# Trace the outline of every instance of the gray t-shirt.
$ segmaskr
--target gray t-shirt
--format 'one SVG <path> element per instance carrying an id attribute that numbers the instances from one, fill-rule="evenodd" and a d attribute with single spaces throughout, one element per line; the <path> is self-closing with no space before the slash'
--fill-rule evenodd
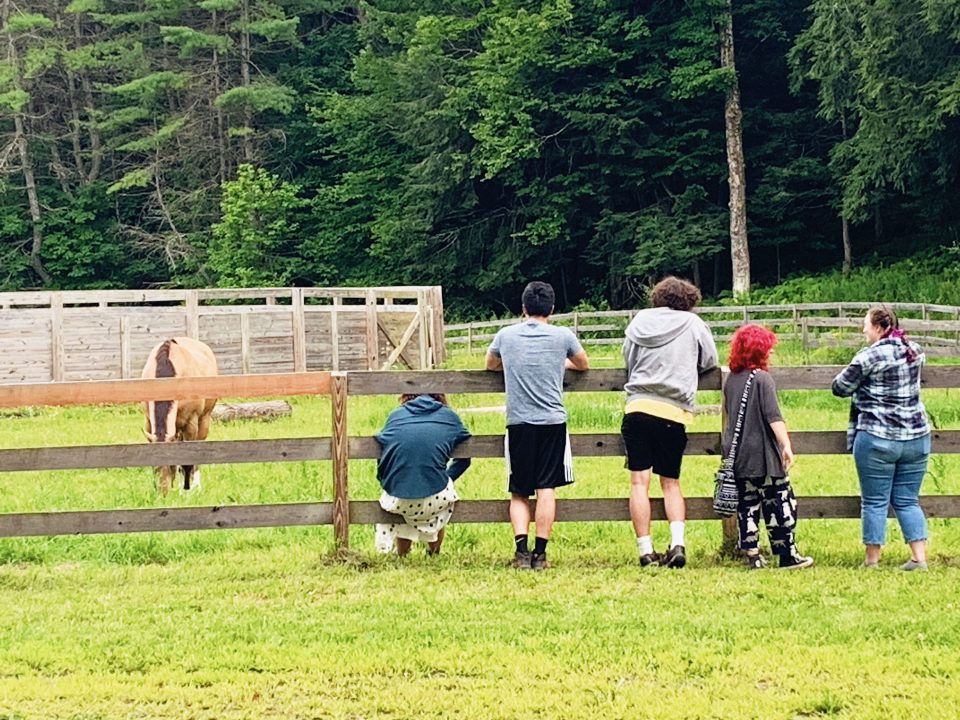
<path id="1" fill-rule="evenodd" d="M 581 352 L 583 347 L 570 329 L 534 320 L 526 320 L 521 323 L 502 328 L 496 335 L 489 349 L 490 353 L 500 358 L 503 364 L 506 394 L 506 425 L 528 424 L 541 425 L 553 425 L 565 422 L 568 417 L 562 401 L 565 360 Z"/>
<path id="2" fill-rule="evenodd" d="M 735 476 L 743 478 L 778 478 L 786 476 L 778 443 L 771 427 L 771 423 L 783 420 L 777 400 L 776 387 L 771 375 L 767 371 L 757 370 L 746 405 L 734 468 Z M 729 451 L 741 400 L 749 371 L 730 374 L 724 387 L 724 401 L 727 418 L 727 425 L 723 433 L 723 452 L 725 458 Z"/>

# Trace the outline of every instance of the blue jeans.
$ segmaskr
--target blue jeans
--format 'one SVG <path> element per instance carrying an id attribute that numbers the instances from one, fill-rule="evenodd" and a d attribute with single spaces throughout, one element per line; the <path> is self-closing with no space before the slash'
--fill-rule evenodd
<path id="1" fill-rule="evenodd" d="M 882 545 L 885 540 L 888 507 L 892 504 L 906 543 L 925 540 L 927 536 L 927 523 L 918 499 L 920 487 L 926 471 L 931 445 L 930 434 L 910 440 L 893 440 L 885 439 L 861 430 L 857 432 L 853 448 L 854 459 L 860 482 L 863 544 Z"/>

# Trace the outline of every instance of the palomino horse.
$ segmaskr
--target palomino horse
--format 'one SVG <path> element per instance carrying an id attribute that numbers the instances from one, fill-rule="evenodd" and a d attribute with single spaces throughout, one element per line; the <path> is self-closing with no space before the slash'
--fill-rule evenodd
<path id="1" fill-rule="evenodd" d="M 205 440 L 208 433 L 216 398 L 162 401 L 149 401 L 144 403 L 146 418 L 145 434 L 150 442 L 170 442 L 184 440 Z M 216 358 L 210 348 L 200 341 L 187 337 L 177 337 L 160 342 L 150 353 L 142 373 L 142 378 L 187 377 L 209 377 L 218 375 Z M 160 493 L 167 495 L 176 472 L 176 466 L 163 466 L 158 469 L 160 480 Z M 184 478 L 184 491 L 190 491 L 192 479 L 196 488 L 200 486 L 200 470 L 191 465 L 183 465 L 182 469 Z"/>

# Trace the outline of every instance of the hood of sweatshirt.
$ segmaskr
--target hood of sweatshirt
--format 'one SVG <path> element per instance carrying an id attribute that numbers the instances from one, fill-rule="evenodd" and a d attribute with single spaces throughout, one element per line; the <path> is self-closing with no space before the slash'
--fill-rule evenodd
<path id="1" fill-rule="evenodd" d="M 697 317 L 694 313 L 675 310 L 666 307 L 645 309 L 638 312 L 627 328 L 625 335 L 632 342 L 642 347 L 654 348 L 666 345 L 685 332 Z"/>
<path id="2" fill-rule="evenodd" d="M 443 404 L 426 394 L 422 394 L 402 405 L 410 413 L 416 415 L 422 415 L 431 413 L 443 407 Z"/>

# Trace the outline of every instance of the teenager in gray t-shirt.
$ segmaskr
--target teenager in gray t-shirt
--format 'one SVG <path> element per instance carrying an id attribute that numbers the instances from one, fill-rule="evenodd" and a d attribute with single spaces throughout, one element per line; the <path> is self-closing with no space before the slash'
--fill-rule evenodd
<path id="1" fill-rule="evenodd" d="M 551 325 L 539 319 L 528 319 L 523 322 L 500 329 L 489 348 L 489 353 L 500 359 L 503 367 L 506 393 L 506 422 L 507 426 L 520 424 L 551 425 L 567 422 L 567 414 L 562 401 L 565 360 L 585 352 L 570 328 Z"/>
<path id="2" fill-rule="evenodd" d="M 538 570 L 546 568 L 546 547 L 555 517 L 555 488 L 572 482 L 569 443 L 566 431 L 566 412 L 562 402 L 564 369 L 587 370 L 589 363 L 582 346 L 570 329 L 548 325 L 548 319 L 553 310 L 555 298 L 552 287 L 547 283 L 535 281 L 528 284 L 523 294 L 524 322 L 499 330 L 487 353 L 485 365 L 488 370 L 504 370 L 507 414 L 506 458 L 510 475 L 509 488 L 511 495 L 510 513 L 516 544 L 514 567 Z M 527 498 L 536 494 L 536 540 L 532 554 L 528 548 L 528 529 L 532 518 Z"/>

